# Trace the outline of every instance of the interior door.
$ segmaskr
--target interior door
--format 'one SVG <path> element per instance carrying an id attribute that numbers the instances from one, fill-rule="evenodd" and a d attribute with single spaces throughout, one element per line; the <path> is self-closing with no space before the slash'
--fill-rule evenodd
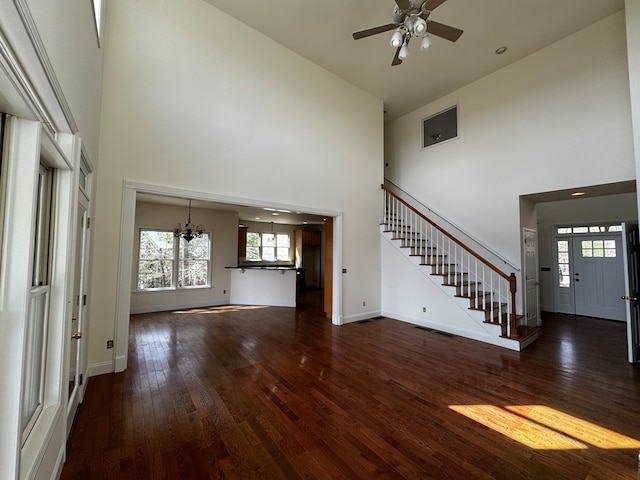
<path id="1" fill-rule="evenodd" d="M 640 242 L 638 224 L 623 224 L 623 238 L 627 240 L 623 244 L 623 254 L 626 267 L 625 272 L 625 295 L 621 298 L 626 300 L 627 337 L 628 341 L 628 361 L 631 363 L 640 363 L 640 247 Z"/>
<path id="2" fill-rule="evenodd" d="M 531 229 L 523 228 L 524 254 L 525 259 L 524 266 L 525 288 L 526 291 L 525 300 L 526 324 L 530 326 L 540 326 L 541 324 L 539 301 L 538 257 L 537 256 L 537 231 Z"/>
<path id="3" fill-rule="evenodd" d="M 580 315 L 622 321 L 626 319 L 625 305 L 620 294 L 625 291 L 624 280 L 624 265 L 622 247 L 622 236 L 618 234 L 608 234 L 606 235 L 582 235 L 573 237 L 573 273 L 575 300 L 575 314 Z"/>
<path id="4" fill-rule="evenodd" d="M 80 388 L 83 382 L 82 373 L 82 360 L 83 345 L 82 334 L 86 302 L 85 287 L 85 275 L 86 229 L 88 218 L 87 210 L 88 204 L 81 191 L 79 195 L 81 199 L 78 204 L 76 215 L 76 242 L 74 274 L 74 286 L 72 312 L 70 332 L 70 337 L 68 363 L 69 367 L 68 372 L 69 398 L 67 424 L 67 435 L 69 435 L 76 412 L 81 399 Z"/>

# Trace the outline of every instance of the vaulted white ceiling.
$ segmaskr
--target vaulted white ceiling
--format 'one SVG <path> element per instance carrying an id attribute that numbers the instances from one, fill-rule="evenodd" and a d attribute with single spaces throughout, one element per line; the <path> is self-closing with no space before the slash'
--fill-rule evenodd
<path id="1" fill-rule="evenodd" d="M 390 23 L 394 0 L 204 0 L 302 56 L 384 101 L 387 122 L 443 96 L 486 75 L 580 30 L 624 8 L 624 0 L 448 0 L 432 12 L 430 19 L 464 29 L 462 37 L 455 43 L 435 37 L 429 50 L 422 52 L 417 44 L 410 45 L 410 55 L 400 66 L 390 66 L 396 50 L 389 45 L 392 31 L 355 41 L 352 32 Z M 502 55 L 496 55 L 495 50 L 505 45 L 509 49 Z"/>

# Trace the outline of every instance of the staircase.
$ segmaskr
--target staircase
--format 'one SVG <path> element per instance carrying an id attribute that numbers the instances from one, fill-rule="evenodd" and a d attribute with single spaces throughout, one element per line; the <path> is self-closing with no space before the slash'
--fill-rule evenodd
<path id="1" fill-rule="evenodd" d="M 520 325 L 522 318 L 517 312 L 516 303 L 516 277 L 514 273 L 507 274 L 495 266 L 434 223 L 383 184 L 384 198 L 381 231 L 382 235 L 427 276 L 449 294 L 452 300 L 467 305 L 468 314 L 474 321 L 483 324 L 482 331 L 488 337 L 485 341 L 519 351 L 537 339 L 539 329 Z"/>

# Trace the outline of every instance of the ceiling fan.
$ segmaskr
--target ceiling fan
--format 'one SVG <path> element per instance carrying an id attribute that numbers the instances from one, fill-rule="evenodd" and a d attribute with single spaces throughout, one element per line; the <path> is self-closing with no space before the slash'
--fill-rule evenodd
<path id="1" fill-rule="evenodd" d="M 459 39 L 463 31 L 457 28 L 434 21 L 429 19 L 430 13 L 447 0 L 395 0 L 396 4 L 394 8 L 391 23 L 353 33 L 353 38 L 356 40 L 395 29 L 391 39 L 391 45 L 397 49 L 391 65 L 399 65 L 409 55 L 408 44 L 412 37 L 421 38 L 420 49 L 425 51 L 431 44 L 429 33 L 453 42 Z"/>

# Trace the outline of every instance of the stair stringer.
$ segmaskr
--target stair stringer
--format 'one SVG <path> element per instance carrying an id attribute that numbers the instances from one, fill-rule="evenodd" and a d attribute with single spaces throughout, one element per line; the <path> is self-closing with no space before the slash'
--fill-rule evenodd
<path id="1" fill-rule="evenodd" d="M 469 309 L 469 300 L 465 298 L 455 297 L 455 288 L 442 285 L 442 276 L 431 275 L 431 267 L 420 265 L 420 258 L 408 256 L 410 249 L 400 248 L 402 241 L 392 239 L 394 233 L 381 231 L 381 249 L 382 281 L 381 303 L 383 316 L 444 332 L 453 334 L 517 351 L 521 349 L 520 342 L 501 337 L 502 327 L 484 322 L 485 313 Z"/>

